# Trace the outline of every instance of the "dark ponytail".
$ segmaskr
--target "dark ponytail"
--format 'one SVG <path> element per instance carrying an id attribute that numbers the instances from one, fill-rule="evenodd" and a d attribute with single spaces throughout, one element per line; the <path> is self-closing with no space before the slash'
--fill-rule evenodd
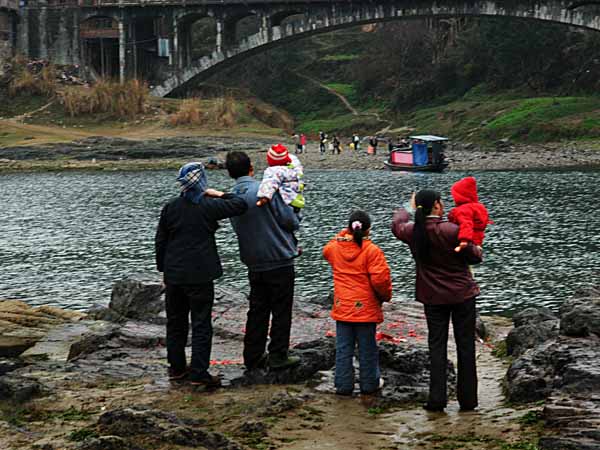
<path id="1" fill-rule="evenodd" d="M 422 190 L 417 193 L 415 197 L 416 212 L 415 213 L 415 222 L 413 234 L 413 241 L 415 249 L 415 260 L 418 262 L 427 262 L 430 256 L 430 240 L 426 232 L 425 221 L 426 217 L 431 214 L 435 202 L 441 200 L 441 196 L 439 192 L 428 190 Z"/>
<path id="2" fill-rule="evenodd" d="M 352 213 L 349 220 L 348 229 L 351 234 L 352 234 L 354 242 L 360 247 L 362 247 L 363 238 L 364 238 L 371 226 L 371 221 L 369 216 L 366 212 L 358 210 Z"/>

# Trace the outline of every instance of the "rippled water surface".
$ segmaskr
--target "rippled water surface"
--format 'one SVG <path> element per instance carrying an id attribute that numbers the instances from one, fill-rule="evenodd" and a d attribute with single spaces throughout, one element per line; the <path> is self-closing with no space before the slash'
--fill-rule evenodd
<path id="1" fill-rule="evenodd" d="M 160 208 L 177 190 L 172 171 L 145 172 L 17 174 L 0 176 L 1 217 L 0 222 L 0 298 L 25 299 L 33 305 L 48 304 L 84 310 L 94 303 L 108 303 L 112 282 L 130 275 L 154 276 L 153 241 Z M 579 287 L 598 284 L 600 272 L 600 218 L 596 212 L 599 171 L 555 171 L 551 172 L 474 172 L 480 186 L 480 196 L 495 223 L 488 231 L 485 244 L 485 262 L 474 270 L 481 287 L 480 308 L 485 313 L 509 313 L 526 305 L 545 305 L 555 308 Z M 306 297 L 323 297 L 331 287 L 331 274 L 320 253 L 327 240 L 343 227 L 351 210 L 358 207 L 369 211 L 373 219 L 373 240 L 385 251 L 393 273 L 395 294 L 403 298 L 412 299 L 414 287 L 414 267 L 406 246 L 395 239 L 389 230 L 392 209 L 406 203 L 411 191 L 426 187 L 443 191 L 447 210 L 452 206 L 448 187 L 467 173 L 412 174 L 377 171 L 309 171 L 306 206 L 300 238 L 305 254 L 297 260 L 297 294 Z M 225 273 L 220 282 L 248 290 L 246 271 L 238 259 L 237 242 L 228 223 L 224 222 L 217 235 Z M 209 178 L 213 186 L 227 190 L 233 183 L 223 173 L 211 172 Z"/>

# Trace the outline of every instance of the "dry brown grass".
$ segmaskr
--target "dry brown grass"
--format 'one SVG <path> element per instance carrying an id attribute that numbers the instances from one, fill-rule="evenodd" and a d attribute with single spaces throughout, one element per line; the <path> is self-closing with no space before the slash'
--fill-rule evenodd
<path id="1" fill-rule="evenodd" d="M 37 95 L 51 97 L 55 94 L 57 89 L 56 74 L 56 70 L 54 66 L 50 64 L 46 66 L 38 73 L 33 73 L 28 69 L 26 60 L 19 58 L 15 58 L 12 63 L 12 78 L 8 86 L 8 92 L 11 97 L 19 95 Z"/>
<path id="2" fill-rule="evenodd" d="M 146 111 L 146 105 L 148 97 L 148 89 L 146 84 L 138 80 L 129 80 L 122 84 L 112 81 L 102 80 L 94 85 L 90 90 L 74 89 L 69 89 L 62 93 L 61 100 L 67 114 L 73 117 L 83 114 L 108 114 L 112 117 L 120 119 L 122 118 L 131 119 Z"/>
<path id="3" fill-rule="evenodd" d="M 170 115 L 169 122 L 172 126 L 201 125 L 212 125 L 222 128 L 230 128 L 237 124 L 239 115 L 237 111 L 235 100 L 231 97 L 226 97 L 222 98 L 217 98 L 210 101 L 202 101 L 197 98 L 184 100 L 181 104 L 178 111 Z"/>
<path id="4" fill-rule="evenodd" d="M 184 100 L 181 104 L 178 111 L 169 116 L 169 122 L 172 126 L 201 125 L 206 123 L 205 113 L 203 113 L 201 107 L 199 99 L 195 98 Z"/>

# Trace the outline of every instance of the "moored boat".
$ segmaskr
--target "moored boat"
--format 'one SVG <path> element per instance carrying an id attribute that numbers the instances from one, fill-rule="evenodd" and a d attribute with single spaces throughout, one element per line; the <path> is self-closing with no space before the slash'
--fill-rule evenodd
<path id="1" fill-rule="evenodd" d="M 444 170 L 448 165 L 444 152 L 448 138 L 431 135 L 419 135 L 415 136 L 410 136 L 410 145 L 405 147 L 394 147 L 390 152 L 387 160 L 383 163 L 388 169 L 396 171 L 425 171 L 440 172 Z"/>

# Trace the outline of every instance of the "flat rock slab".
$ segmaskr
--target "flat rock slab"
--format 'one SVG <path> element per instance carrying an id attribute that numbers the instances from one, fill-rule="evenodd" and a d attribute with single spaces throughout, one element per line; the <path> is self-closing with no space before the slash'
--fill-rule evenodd
<path id="1" fill-rule="evenodd" d="M 78 356 L 85 353 L 90 353 L 96 350 L 98 346 L 110 339 L 115 333 L 118 327 L 112 323 L 100 321 L 82 321 L 77 323 L 69 323 L 58 326 L 49 331 L 47 335 L 33 346 L 21 355 L 25 358 L 41 358 L 54 361 L 65 362 Z"/>

